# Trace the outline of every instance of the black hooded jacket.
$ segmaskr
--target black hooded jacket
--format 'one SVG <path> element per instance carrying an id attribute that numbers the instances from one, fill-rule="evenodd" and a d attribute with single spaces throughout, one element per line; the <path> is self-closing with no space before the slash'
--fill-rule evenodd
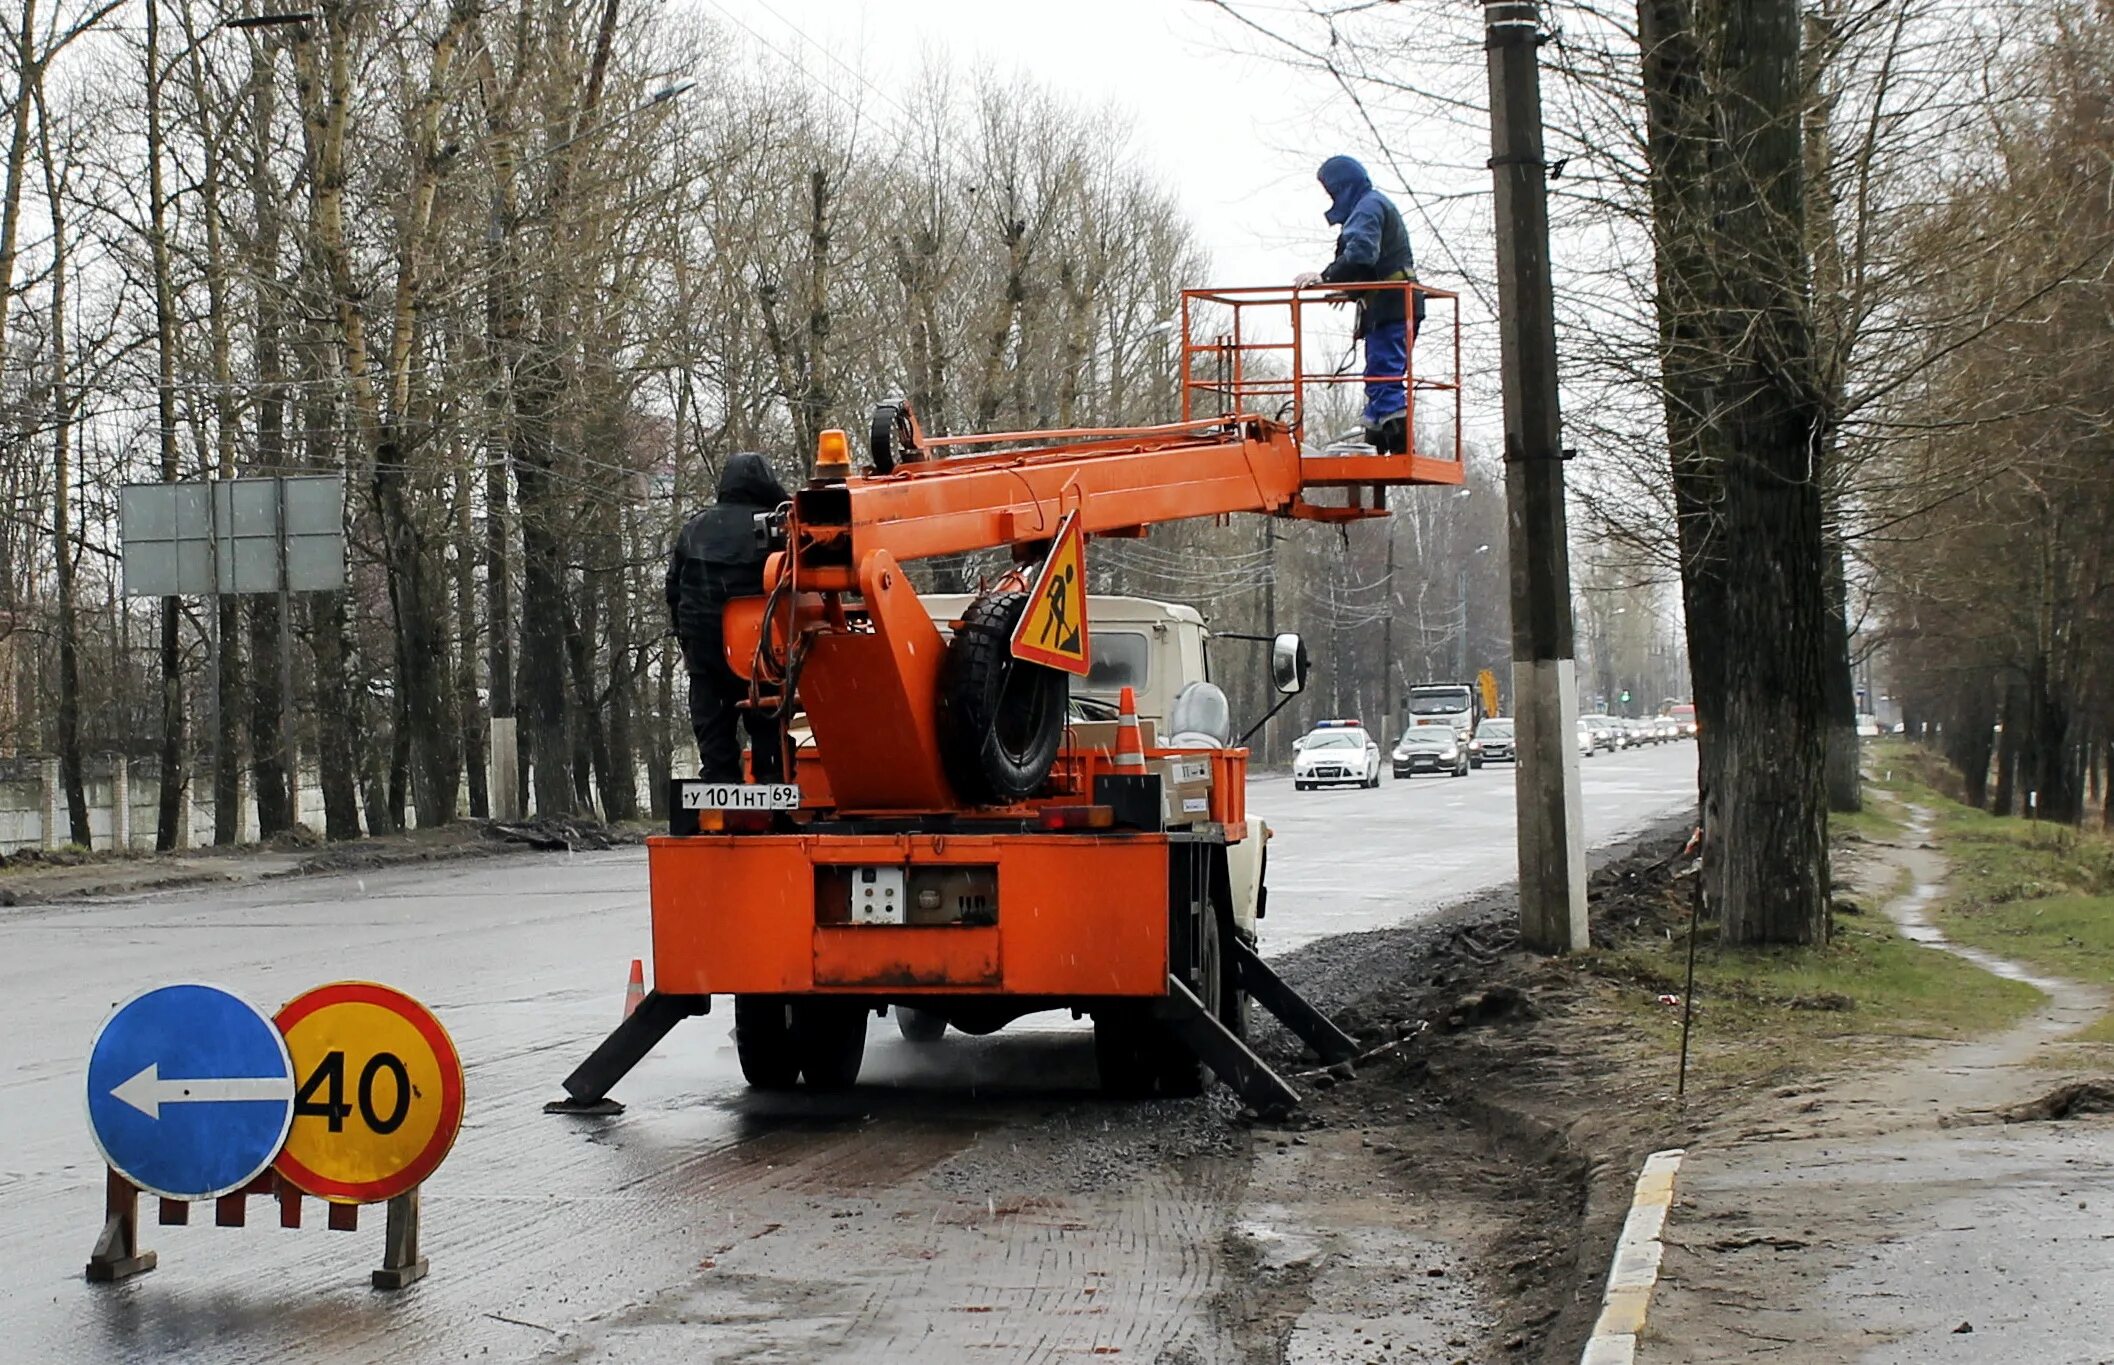
<path id="1" fill-rule="evenodd" d="M 682 527 L 672 553 L 666 583 L 667 603 L 678 635 L 687 640 L 716 629 L 723 606 L 731 598 L 762 594 L 765 557 L 755 523 L 756 515 L 774 510 L 791 499 L 761 454 L 747 452 L 730 455 L 720 475 L 715 504 L 691 517 Z"/>

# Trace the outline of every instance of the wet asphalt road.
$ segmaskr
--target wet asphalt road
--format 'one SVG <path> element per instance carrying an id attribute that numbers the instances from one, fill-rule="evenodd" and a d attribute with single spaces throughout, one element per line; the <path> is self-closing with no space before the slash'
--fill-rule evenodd
<path id="1" fill-rule="evenodd" d="M 563 1076 L 617 1020 L 628 960 L 648 955 L 643 854 L 629 850 L 573 856 L 529 856 L 0 913 L 0 1313 L 9 1361 L 404 1361 L 594 1357 L 597 1332 L 682 1297 L 734 1234 L 728 1200 L 765 1208 L 831 1188 L 834 1168 L 859 1169 L 858 1183 L 906 1179 L 1032 1108 L 1035 1120 L 1087 1098 L 1093 1070 L 1083 1031 L 1061 1020 L 984 1040 L 950 1040 L 949 1073 L 934 1077 L 885 1020 L 874 1023 L 865 1084 L 847 1108 L 751 1099 L 740 1082 L 723 1009 L 678 1029 L 617 1091 L 631 1110 L 613 1126 L 543 1116 Z M 342 977 L 385 980 L 432 1005 L 451 1032 L 468 1068 L 467 1120 L 453 1155 L 427 1186 L 424 1240 L 431 1278 L 395 1298 L 366 1287 L 382 1241 L 378 1208 L 354 1235 L 324 1231 L 313 1202 L 305 1230 L 281 1230 L 260 1202 L 245 1230 L 216 1229 L 202 1206 L 188 1228 L 143 1227 L 161 1268 L 117 1287 L 85 1285 L 80 1270 L 100 1225 L 102 1169 L 86 1132 L 81 1086 L 88 1043 L 111 1004 L 155 982 L 188 979 L 221 983 L 269 1009 L 310 985 Z M 1249 804 L 1275 827 L 1265 948 L 1275 954 L 1317 937 L 1400 922 L 1511 879 L 1512 770 L 1492 767 L 1460 780 L 1387 781 L 1378 791 L 1292 792 L 1287 777 L 1257 778 Z M 1601 844 L 1661 819 L 1694 799 L 1692 745 L 1599 756 L 1585 767 L 1589 841 Z M 623 1359 L 733 1358 L 684 1333 L 639 1337 Z M 860 1136 L 875 1114 L 898 1117 L 887 1152 L 875 1153 Z M 803 1359 L 771 1350 L 741 1358 Z"/>

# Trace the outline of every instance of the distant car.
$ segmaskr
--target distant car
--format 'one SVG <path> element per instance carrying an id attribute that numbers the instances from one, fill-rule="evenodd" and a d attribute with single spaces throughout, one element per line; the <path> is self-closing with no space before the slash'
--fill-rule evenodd
<path id="1" fill-rule="evenodd" d="M 1516 762 L 1514 719 L 1507 717 L 1490 717 L 1480 722 L 1468 747 L 1468 761 L 1471 767 L 1479 767 L 1486 762 Z"/>
<path id="2" fill-rule="evenodd" d="M 1293 769 L 1295 789 L 1302 791 L 1325 785 L 1354 784 L 1363 787 L 1379 787 L 1382 775 L 1380 748 L 1357 720 L 1322 721 L 1297 743 Z"/>
<path id="3" fill-rule="evenodd" d="M 1593 729 L 1585 720 L 1581 719 L 1576 726 L 1577 740 L 1582 758 L 1589 759 L 1593 757 L 1598 747 Z"/>
<path id="4" fill-rule="evenodd" d="M 1662 743 L 1677 741 L 1681 736 L 1679 723 L 1670 716 L 1661 715 L 1652 721 L 1655 732 Z"/>
<path id="5" fill-rule="evenodd" d="M 1450 726 L 1413 726 L 1406 730 L 1392 754 L 1392 768 L 1395 779 L 1408 779 L 1420 773 L 1442 774 L 1454 777 L 1467 776 L 1471 763 L 1469 751 L 1459 740 Z"/>
<path id="6" fill-rule="evenodd" d="M 1625 746 L 1614 718 L 1604 714 L 1594 713 L 1581 717 L 1581 723 L 1591 730 L 1595 747 L 1612 752 Z"/>
<path id="7" fill-rule="evenodd" d="M 1689 703 L 1681 703 L 1670 707 L 1669 715 L 1676 722 L 1681 738 L 1694 738 L 1699 730 L 1695 707 Z"/>

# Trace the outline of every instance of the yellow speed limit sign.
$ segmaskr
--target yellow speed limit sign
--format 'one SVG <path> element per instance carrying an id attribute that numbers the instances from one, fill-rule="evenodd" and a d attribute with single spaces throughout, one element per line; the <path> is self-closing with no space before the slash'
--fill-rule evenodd
<path id="1" fill-rule="evenodd" d="M 442 1162 L 460 1129 L 465 1079 L 450 1036 L 429 1010 L 402 992 L 371 982 L 338 982 L 314 988 L 286 1004 L 274 1018 L 292 1059 L 296 1087 L 291 1128 L 274 1168 L 299 1190 L 335 1201 L 361 1203 L 386 1201 L 420 1184 Z"/>

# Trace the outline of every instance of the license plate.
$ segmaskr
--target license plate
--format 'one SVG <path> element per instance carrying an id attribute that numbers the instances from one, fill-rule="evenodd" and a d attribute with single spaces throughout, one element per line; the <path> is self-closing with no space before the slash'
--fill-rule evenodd
<path id="1" fill-rule="evenodd" d="M 730 784 L 699 782 L 683 782 L 680 789 L 680 805 L 683 810 L 795 810 L 800 806 L 800 790 L 795 784 Z"/>

